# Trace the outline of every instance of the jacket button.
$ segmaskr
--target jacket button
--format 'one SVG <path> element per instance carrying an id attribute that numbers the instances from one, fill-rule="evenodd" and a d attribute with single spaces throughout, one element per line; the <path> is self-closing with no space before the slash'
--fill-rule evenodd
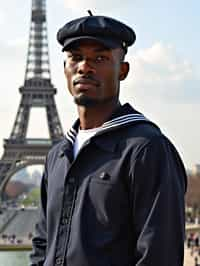
<path id="1" fill-rule="evenodd" d="M 109 179 L 110 177 L 108 173 L 104 172 L 102 172 L 99 177 L 101 177 L 99 178 L 106 180 L 104 179 Z"/>
<path id="2" fill-rule="evenodd" d="M 55 262 L 56 262 L 56 265 L 60 265 L 64 262 L 63 258 L 59 257 L 58 257 Z"/>

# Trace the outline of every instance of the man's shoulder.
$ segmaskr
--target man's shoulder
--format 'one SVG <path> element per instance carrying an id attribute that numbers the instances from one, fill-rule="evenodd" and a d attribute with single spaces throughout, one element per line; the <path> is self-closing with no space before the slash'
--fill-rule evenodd
<path id="1" fill-rule="evenodd" d="M 126 130 L 127 134 L 132 136 L 133 137 L 139 137 L 147 139 L 151 139 L 151 138 L 163 136 L 163 135 L 160 129 L 154 122 L 150 121 L 138 121 L 134 123 L 130 123 L 128 127 L 126 127 L 125 132 Z"/>
<path id="2" fill-rule="evenodd" d="M 118 136 L 122 136 L 118 138 L 121 143 L 126 143 L 126 145 L 136 147 L 141 147 L 146 145 L 152 141 L 153 140 L 160 142 L 161 139 L 165 139 L 166 138 L 161 131 L 160 128 L 150 121 L 139 121 L 135 123 L 130 123 L 130 124 L 121 128 L 118 132 Z"/>
<path id="3" fill-rule="evenodd" d="M 140 112 L 133 108 L 129 103 L 125 103 L 125 104 L 120 106 L 112 116 L 109 122 L 108 122 L 104 124 L 108 124 L 109 129 L 118 129 L 119 134 L 121 134 L 121 129 L 123 132 L 123 134 L 133 135 L 135 137 L 148 137 L 160 135 L 162 134 L 160 129 L 158 125 L 149 119 L 144 115 Z"/>
<path id="4" fill-rule="evenodd" d="M 105 130 L 111 134 L 105 136 L 110 136 L 111 141 L 117 142 L 124 143 L 128 145 L 142 145 L 148 142 L 152 139 L 157 138 L 164 137 L 158 125 L 153 121 L 152 121 L 140 112 L 136 110 L 128 103 L 120 106 L 112 116 L 110 120 L 106 123 L 105 123 Z"/>

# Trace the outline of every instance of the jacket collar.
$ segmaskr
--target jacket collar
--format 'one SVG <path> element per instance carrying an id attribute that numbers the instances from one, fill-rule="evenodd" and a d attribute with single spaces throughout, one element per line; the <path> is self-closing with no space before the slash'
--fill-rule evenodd
<path id="1" fill-rule="evenodd" d="M 102 126 L 101 129 L 93 136 L 98 136 L 103 134 L 117 129 L 123 127 L 127 126 L 134 123 L 144 122 L 146 123 L 150 123 L 157 127 L 154 123 L 149 120 L 142 114 L 135 110 L 130 104 L 126 103 L 127 104 L 121 105 L 117 109 L 111 116 Z M 61 148 L 61 154 L 65 155 L 66 151 L 67 153 L 72 150 L 79 128 L 80 124 L 80 120 L 78 118 L 68 131 L 65 138 L 65 142 L 63 144 Z M 116 145 L 118 142 L 118 140 L 113 141 L 113 139 L 111 135 L 109 135 L 111 136 L 103 139 L 99 138 L 95 138 L 95 143 L 102 148 L 107 151 L 113 152 L 115 149 Z"/>

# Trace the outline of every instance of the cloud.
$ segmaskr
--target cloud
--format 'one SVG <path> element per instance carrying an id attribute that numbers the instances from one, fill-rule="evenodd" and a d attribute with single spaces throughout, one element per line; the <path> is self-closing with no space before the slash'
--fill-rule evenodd
<path id="1" fill-rule="evenodd" d="M 0 13 L 0 25 L 3 25 L 5 20 L 5 16 L 3 12 L 1 10 Z"/>
<path id="2" fill-rule="evenodd" d="M 137 51 L 135 55 L 130 55 L 129 60 L 131 64 L 131 70 L 126 84 L 129 89 L 126 93 L 130 96 L 137 95 L 137 96 L 147 100 L 151 99 L 174 103 L 185 103 L 200 102 L 200 73 L 194 65 L 193 65 L 187 60 L 180 57 L 173 46 L 169 45 L 165 45 L 161 42 L 157 42 L 152 47 Z"/>

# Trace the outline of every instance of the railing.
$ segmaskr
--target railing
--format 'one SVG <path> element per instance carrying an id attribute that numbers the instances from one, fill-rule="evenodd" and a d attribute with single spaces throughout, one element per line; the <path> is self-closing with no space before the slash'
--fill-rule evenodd
<path id="1" fill-rule="evenodd" d="M 15 144 L 17 145 L 22 144 L 25 145 L 23 144 L 27 145 L 25 144 L 30 145 L 52 145 L 52 140 L 48 139 L 33 139 L 29 138 L 31 139 L 5 139 L 4 142 L 5 146 L 7 144 Z"/>

